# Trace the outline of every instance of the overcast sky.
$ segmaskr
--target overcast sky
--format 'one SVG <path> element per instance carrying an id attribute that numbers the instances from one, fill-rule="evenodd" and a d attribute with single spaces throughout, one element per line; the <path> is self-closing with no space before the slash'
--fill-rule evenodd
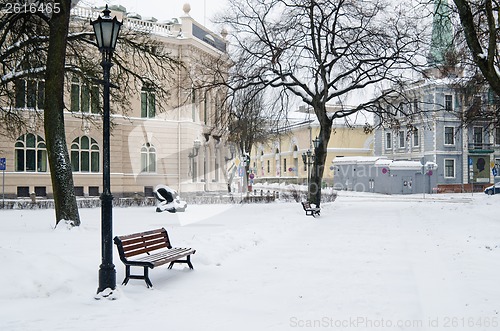
<path id="1" fill-rule="evenodd" d="M 174 17 L 179 17 L 183 15 L 183 5 L 188 2 L 191 6 L 190 15 L 198 22 L 205 25 L 210 28 L 213 28 L 213 24 L 211 24 L 211 19 L 215 13 L 223 9 L 224 8 L 225 0 L 80 0 L 78 5 L 86 6 L 84 5 L 101 6 L 106 5 L 106 3 L 110 5 L 119 4 L 127 8 L 127 12 L 135 12 L 144 17 L 154 17 L 160 21 L 168 20 Z"/>

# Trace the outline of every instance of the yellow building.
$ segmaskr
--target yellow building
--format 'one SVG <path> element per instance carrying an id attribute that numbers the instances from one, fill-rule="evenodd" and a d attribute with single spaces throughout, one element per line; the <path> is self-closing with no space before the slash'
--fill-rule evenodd
<path id="1" fill-rule="evenodd" d="M 251 157 L 251 167 L 254 174 L 254 183 L 261 183 L 265 182 L 294 184 L 299 183 L 306 183 L 308 171 L 304 163 L 302 155 L 308 151 L 314 152 L 313 141 L 319 134 L 320 127 L 312 109 L 302 108 L 298 111 L 290 114 L 287 125 L 282 127 L 277 135 L 267 142 L 253 147 Z M 365 133 L 364 124 L 351 123 L 348 119 L 337 119 L 334 123 L 330 140 L 328 146 L 328 150 L 323 179 L 326 184 L 332 185 L 333 179 L 333 172 L 330 168 L 332 160 L 336 157 L 347 156 L 373 156 L 373 135 Z M 335 106 L 331 106 L 332 111 Z"/>
<path id="2" fill-rule="evenodd" d="M 195 21 L 189 14 L 190 5 L 183 5 L 184 14 L 179 18 L 160 23 L 153 20 L 143 20 L 137 15 L 129 17 L 116 6 L 111 16 L 120 16 L 125 27 L 150 32 L 154 37 L 163 42 L 165 48 L 185 64 L 173 74 L 178 80 L 167 104 L 163 104 L 164 112 L 159 113 L 155 92 L 143 87 L 136 95 L 130 95 L 132 112 L 124 116 L 113 102 L 110 107 L 115 108 L 112 117 L 113 126 L 111 134 L 111 191 L 115 197 L 131 196 L 137 194 L 150 196 L 156 184 L 166 184 L 181 193 L 204 191 L 226 191 L 226 153 L 224 137 L 217 133 L 221 114 L 220 104 L 224 91 L 195 90 L 196 79 L 187 79 L 188 75 L 199 70 L 199 59 L 210 57 L 219 59 L 227 54 L 225 36 L 217 35 Z M 37 100 L 43 92 L 43 81 L 24 80 L 15 86 L 16 94 L 23 95 L 17 108 L 23 109 L 30 128 L 16 139 L 8 139 L 5 134 L 0 134 L 0 158 L 5 158 L 6 162 L 4 193 L 6 198 L 27 197 L 33 193 L 40 197 L 52 197 L 51 181 L 46 153 L 43 126 L 36 114 L 44 111 L 32 100 Z M 95 93 L 75 79 L 67 82 L 68 90 L 65 100 L 68 109 L 65 114 L 66 139 L 73 169 L 76 196 L 98 196 L 102 191 L 102 140 L 101 117 L 93 106 L 92 99 L 100 92 Z M 76 6 L 72 11 L 72 20 L 95 18 L 101 10 Z M 97 48 L 88 52 L 98 52 Z"/>

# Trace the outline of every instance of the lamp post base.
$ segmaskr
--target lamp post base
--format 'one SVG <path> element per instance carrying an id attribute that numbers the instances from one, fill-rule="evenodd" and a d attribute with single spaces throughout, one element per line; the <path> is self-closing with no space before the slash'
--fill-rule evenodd
<path id="1" fill-rule="evenodd" d="M 97 291 L 96 299 L 104 298 L 108 298 L 117 299 L 112 297 L 112 296 L 116 287 L 116 273 L 114 264 L 101 264 L 99 271 L 99 287 Z"/>

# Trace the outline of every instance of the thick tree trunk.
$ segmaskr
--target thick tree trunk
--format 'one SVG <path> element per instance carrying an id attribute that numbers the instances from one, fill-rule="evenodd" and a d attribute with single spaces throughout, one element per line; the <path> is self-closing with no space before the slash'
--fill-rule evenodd
<path id="1" fill-rule="evenodd" d="M 324 172 L 327 155 L 327 148 L 331 135 L 332 120 L 326 116 L 326 106 L 319 106 L 315 111 L 320 123 L 320 132 L 318 137 L 319 141 L 319 146 L 314 151 L 315 156 L 314 159 L 314 164 L 312 168 L 311 177 L 308 189 L 308 201 L 315 204 L 318 207 L 320 207 L 321 199 L 322 180 Z"/>
<path id="2" fill-rule="evenodd" d="M 71 221 L 75 226 L 80 225 L 80 221 L 74 188 L 71 165 L 66 142 L 64 120 L 64 73 L 66 50 L 66 43 L 69 29 L 70 7 L 70 1 L 64 0 L 58 0 L 60 13 L 54 13 L 49 23 L 50 30 L 45 83 L 44 125 L 47 150 L 51 174 L 56 216 L 56 224 L 63 220 Z"/>

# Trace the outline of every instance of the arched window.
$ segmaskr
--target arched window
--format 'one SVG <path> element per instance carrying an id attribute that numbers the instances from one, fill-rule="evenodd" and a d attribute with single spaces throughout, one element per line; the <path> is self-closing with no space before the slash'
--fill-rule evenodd
<path id="1" fill-rule="evenodd" d="M 44 141 L 40 136 L 29 133 L 18 138 L 15 144 L 15 167 L 16 171 L 41 172 L 47 172 L 47 158 L 46 145 Z"/>
<path id="2" fill-rule="evenodd" d="M 71 146 L 71 160 L 72 168 L 74 172 L 99 172 L 100 166 L 100 158 L 99 147 L 96 141 L 92 138 L 86 136 L 82 136 L 74 139 Z"/>
<path id="3" fill-rule="evenodd" d="M 141 151 L 141 172 L 153 173 L 156 172 L 156 150 L 153 145 L 149 144 L 151 143 L 147 143 L 142 146 Z"/>

